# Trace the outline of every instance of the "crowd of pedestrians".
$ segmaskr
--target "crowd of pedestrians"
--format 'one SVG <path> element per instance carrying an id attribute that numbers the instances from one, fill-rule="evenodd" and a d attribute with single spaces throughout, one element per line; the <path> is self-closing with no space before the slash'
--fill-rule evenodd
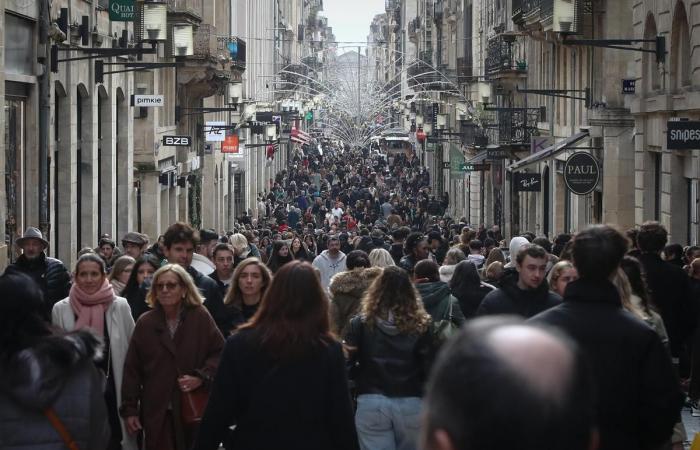
<path id="1" fill-rule="evenodd" d="M 230 231 L 197 230 L 184 223 L 173 223 L 151 246 L 148 236 L 129 231 L 118 246 L 110 236 L 99 237 L 96 247 L 82 249 L 73 269 L 46 255 L 48 244 L 39 230 L 30 227 L 17 243 L 23 254 L 0 277 L 0 448 L 70 448 L 69 439 L 80 449 L 269 449 L 456 450 L 479 449 L 681 449 L 687 438 L 679 413 L 684 404 L 695 412 L 700 395 L 700 248 L 669 245 L 665 227 L 652 221 L 624 233 L 604 224 L 550 240 L 526 232 L 505 241 L 498 227 L 469 226 L 464 219 L 450 218 L 448 196 L 431 194 L 429 175 L 413 155 L 338 151 L 294 153 L 291 164 Z"/>

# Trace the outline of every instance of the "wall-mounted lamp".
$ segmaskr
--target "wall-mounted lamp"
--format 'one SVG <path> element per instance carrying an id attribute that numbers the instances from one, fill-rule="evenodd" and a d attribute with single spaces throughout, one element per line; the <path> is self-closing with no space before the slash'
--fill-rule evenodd
<path id="1" fill-rule="evenodd" d="M 179 57 L 186 56 L 190 56 L 194 54 L 194 35 L 193 26 L 190 24 L 175 24 L 173 27 L 173 39 L 172 46 L 173 56 Z"/>
<path id="2" fill-rule="evenodd" d="M 147 2 L 143 4 L 143 40 L 155 42 L 167 40 L 167 3 L 154 1 L 152 2 Z"/>

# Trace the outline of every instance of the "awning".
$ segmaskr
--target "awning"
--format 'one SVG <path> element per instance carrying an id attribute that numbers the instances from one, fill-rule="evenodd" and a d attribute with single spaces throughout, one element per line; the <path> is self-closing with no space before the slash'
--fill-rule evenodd
<path id="1" fill-rule="evenodd" d="M 481 163 L 487 159 L 487 150 L 483 150 L 473 157 L 465 161 L 466 164 L 477 164 Z"/>
<path id="2" fill-rule="evenodd" d="M 569 148 L 570 148 L 583 139 L 589 137 L 589 132 L 585 130 L 571 136 L 559 142 L 554 144 L 535 154 L 531 155 L 508 166 L 507 170 L 511 171 L 518 170 L 524 167 L 541 161 L 555 156 L 559 153 Z"/>

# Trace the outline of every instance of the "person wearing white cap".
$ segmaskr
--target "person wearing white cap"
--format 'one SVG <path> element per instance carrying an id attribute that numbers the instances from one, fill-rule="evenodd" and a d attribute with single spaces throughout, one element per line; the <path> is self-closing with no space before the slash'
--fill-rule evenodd
<path id="1" fill-rule="evenodd" d="M 22 237 L 14 242 L 23 252 L 17 260 L 6 269 L 7 273 L 17 272 L 27 274 L 37 283 L 44 295 L 44 308 L 42 312 L 46 320 L 50 320 L 53 305 L 60 300 L 68 296 L 70 288 L 70 272 L 60 260 L 46 256 L 45 250 L 50 245 L 43 236 L 41 231 L 34 227 L 28 227 Z"/>

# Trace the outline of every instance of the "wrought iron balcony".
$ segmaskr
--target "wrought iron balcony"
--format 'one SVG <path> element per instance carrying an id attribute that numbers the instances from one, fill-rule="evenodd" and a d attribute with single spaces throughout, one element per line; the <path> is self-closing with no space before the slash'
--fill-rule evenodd
<path id="1" fill-rule="evenodd" d="M 486 74 L 493 78 L 499 78 L 512 75 L 520 75 L 527 72 L 527 63 L 524 61 L 516 61 L 513 54 L 513 44 L 516 36 L 503 34 L 489 40 L 487 50 L 486 60 L 485 64 L 486 68 Z"/>
<path id="2" fill-rule="evenodd" d="M 485 148 L 489 142 L 486 131 L 475 123 L 465 121 L 461 123 L 460 130 L 463 136 L 461 136 L 463 145 L 470 147 L 474 147 Z"/>
<path id="3" fill-rule="evenodd" d="M 537 124 L 541 117 L 541 112 L 536 108 L 508 108 L 503 110 L 489 111 L 491 120 L 486 126 L 486 134 L 490 143 L 496 143 L 500 145 L 521 146 L 530 146 L 531 136 L 538 136 L 538 130 Z"/>

